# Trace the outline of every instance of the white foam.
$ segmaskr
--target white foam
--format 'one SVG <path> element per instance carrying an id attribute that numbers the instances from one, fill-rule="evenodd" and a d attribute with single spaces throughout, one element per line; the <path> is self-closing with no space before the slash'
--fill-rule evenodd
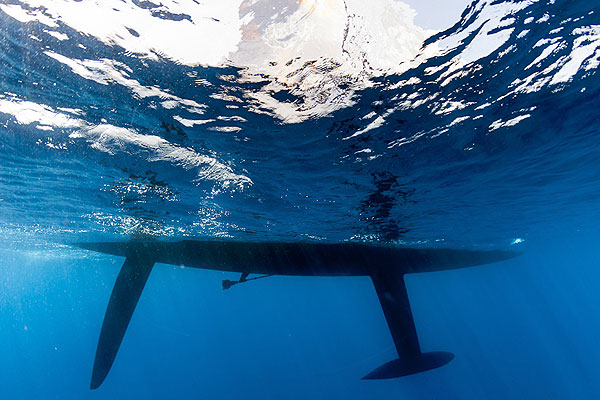
<path id="1" fill-rule="evenodd" d="M 227 0 L 204 2 L 189 0 L 161 0 L 155 9 L 148 9 L 138 6 L 131 0 L 89 0 L 85 1 L 65 0 L 25 0 L 22 2 L 33 8 L 44 8 L 46 13 L 28 11 L 18 5 L 10 6 L 1 6 L 3 10 L 15 18 L 29 21 L 36 20 L 47 23 L 51 20 L 54 25 L 59 21 L 82 33 L 93 36 L 108 45 L 118 45 L 134 53 L 157 60 L 159 55 L 187 65 L 217 65 L 225 61 L 228 54 L 235 51 L 241 36 L 241 21 L 238 14 L 238 9 L 242 0 Z M 160 17 L 159 13 L 178 15 L 183 19 L 177 21 Z"/>
<path id="2" fill-rule="evenodd" d="M 108 45 L 118 45 L 135 54 L 152 59 L 164 57 L 183 64 L 217 66 L 231 63 L 244 68 L 245 78 L 268 75 L 275 83 L 253 95 L 259 109 L 271 111 L 287 122 L 296 122 L 315 116 L 326 115 L 339 108 L 352 105 L 355 91 L 370 85 L 369 78 L 405 70 L 408 62 L 418 53 L 427 33 L 413 23 L 415 13 L 408 5 L 396 0 L 304 0 L 299 3 L 289 0 L 229 0 L 201 3 L 191 0 L 163 0 L 150 10 L 137 5 L 131 0 L 54 0 L 50 2 L 41 0 L 23 0 L 28 7 L 43 9 L 43 13 L 15 5 L 5 6 L 10 14 L 23 21 L 61 22 L 84 34 L 93 36 Z M 106 60 L 70 60 L 55 53 L 47 52 L 53 58 L 70 66 L 75 73 L 103 84 L 115 82 L 131 87 L 136 94 L 143 96 L 159 95 L 156 88 L 143 88 L 123 76 L 122 71 L 117 74 Z M 277 100 L 271 93 L 290 88 L 300 99 L 298 104 L 291 104 Z M 168 13 L 179 16 L 179 22 L 163 18 Z"/>
<path id="3" fill-rule="evenodd" d="M 527 77 L 515 80 L 511 85 L 513 93 L 530 93 L 538 91 L 548 86 L 557 85 L 570 81 L 581 70 L 587 71 L 598 68 L 600 64 L 600 25 L 593 25 L 574 29 L 571 34 L 575 36 L 572 47 L 565 38 L 561 37 L 550 38 L 539 40 L 532 48 L 545 46 L 539 56 L 525 68 L 526 71 L 555 53 L 558 57 L 553 63 L 541 71 L 536 70 Z M 570 48 L 570 53 L 561 55 L 561 51 Z"/>
<path id="4" fill-rule="evenodd" d="M 491 54 L 507 42 L 514 29 L 510 26 L 515 22 L 513 18 L 506 17 L 512 15 L 540 0 L 531 0 L 516 2 L 508 2 L 495 3 L 490 0 L 486 0 L 479 3 L 463 20 L 467 20 L 476 13 L 479 13 L 476 21 L 460 31 L 434 43 L 443 52 L 448 51 L 457 47 L 462 43 L 472 34 L 477 31 L 476 35 L 462 52 L 456 58 L 461 61 L 457 63 L 461 66 L 474 62 Z"/>
<path id="5" fill-rule="evenodd" d="M 209 127 L 208 130 L 219 132 L 230 133 L 234 133 L 238 132 L 242 130 L 242 128 L 234 126 L 220 126 L 216 127 Z"/>
<path id="6" fill-rule="evenodd" d="M 252 180 L 244 175 L 234 173 L 230 167 L 218 161 L 213 157 L 201 154 L 191 148 L 184 148 L 155 135 L 142 134 L 133 130 L 108 124 L 93 125 L 80 118 L 56 111 L 50 106 L 14 98 L 0 98 L 0 113 L 12 115 L 16 122 L 23 125 L 36 124 L 36 128 L 42 131 L 50 131 L 56 128 L 77 129 L 69 134 L 69 139 L 86 139 L 92 148 L 111 154 L 115 154 L 122 151 L 132 153 L 131 145 L 148 153 L 147 160 L 151 162 L 165 161 L 188 170 L 197 168 L 198 172 L 197 181 L 212 180 L 217 182 L 224 187 L 237 188 L 241 189 L 252 184 Z M 47 138 L 46 146 L 55 149 L 64 149 L 66 144 L 54 143 L 53 138 Z M 81 110 L 72 109 L 75 114 Z"/>
<path id="7" fill-rule="evenodd" d="M 54 37 L 60 41 L 64 41 L 69 39 L 68 35 L 59 32 L 46 30 L 44 32 Z"/>
<path id="8" fill-rule="evenodd" d="M 532 116 L 529 114 L 523 114 L 525 115 L 520 115 L 514 118 L 510 119 L 506 121 L 498 120 L 493 122 L 489 127 L 489 131 L 491 132 L 500 128 L 505 127 L 515 126 L 523 120 L 528 118 Z"/>
<path id="9" fill-rule="evenodd" d="M 176 114 L 173 118 L 177 121 L 181 123 L 183 125 L 187 127 L 192 127 L 195 125 L 202 125 L 210 122 L 214 122 L 216 120 L 212 119 L 198 120 L 186 119 Z"/>
<path id="10" fill-rule="evenodd" d="M 256 112 L 267 109 L 288 123 L 300 122 L 308 118 L 326 115 L 340 108 L 354 105 L 354 92 L 371 85 L 370 78 L 403 71 L 408 68 L 408 62 L 417 55 L 427 33 L 413 23 L 414 10 L 402 2 L 391 0 L 375 0 L 367 2 L 356 0 L 307 0 L 275 18 L 260 12 L 259 7 L 263 2 L 254 2 L 245 9 L 244 32 L 238 51 L 230 56 L 233 63 L 246 67 L 244 76 L 251 81 L 256 75 L 260 80 L 267 76 L 273 81 L 258 92 L 250 94 L 257 102 Z M 277 100 L 272 94 L 282 90 L 289 91 L 298 97 L 294 103 Z"/>
<path id="11" fill-rule="evenodd" d="M 598 67 L 600 55 L 600 25 L 594 25 L 586 27 L 573 29 L 573 35 L 579 36 L 574 40 L 573 48 L 568 60 L 562 65 L 560 69 L 553 77 L 550 84 L 556 84 L 566 82 L 573 78 L 578 71 L 582 68 L 586 70 L 594 69 Z"/>
<path id="12" fill-rule="evenodd" d="M 148 161 L 155 162 L 164 161 L 172 163 L 187 170 L 198 169 L 198 181 L 207 180 L 214 180 L 226 187 L 235 187 L 242 188 L 252 184 L 251 179 L 243 175 L 235 174 L 229 166 L 219 162 L 213 157 L 200 154 L 194 150 L 177 146 L 158 136 L 138 133 L 133 130 L 108 124 L 102 124 L 88 127 L 79 131 L 77 136 L 71 137 L 84 137 L 91 141 L 91 146 L 97 150 L 113 154 L 123 151 L 131 151 L 126 148 L 132 145 L 149 152 Z"/>
<path id="13" fill-rule="evenodd" d="M 82 120 L 72 117 L 64 113 L 55 111 L 52 107 L 32 102 L 15 99 L 0 98 L 0 113 L 8 114 L 13 116 L 18 124 L 27 125 L 35 123 L 46 127 L 69 128 L 77 128 L 86 125 Z M 39 128 L 43 130 L 48 128 Z"/>
<path id="14" fill-rule="evenodd" d="M 127 87 L 140 98 L 153 97 L 160 98 L 162 106 L 168 109 L 172 109 L 178 106 L 182 106 L 191 112 L 200 114 L 204 113 L 206 106 L 190 99 L 184 99 L 169 93 L 156 86 L 145 86 L 141 84 L 136 80 L 129 77 L 132 70 L 124 64 L 116 61 L 107 59 L 93 60 L 84 60 L 72 59 L 57 53 L 50 51 L 45 51 L 44 54 L 65 65 L 69 66 L 73 72 L 82 77 L 104 85 L 117 84 Z"/>
<path id="15" fill-rule="evenodd" d="M 0 4 L 0 9 L 5 13 L 15 19 L 21 22 L 25 23 L 33 21 L 37 21 L 43 24 L 48 26 L 53 27 L 57 26 L 56 21 L 44 14 L 39 10 L 27 10 L 19 5 L 15 4 Z"/>

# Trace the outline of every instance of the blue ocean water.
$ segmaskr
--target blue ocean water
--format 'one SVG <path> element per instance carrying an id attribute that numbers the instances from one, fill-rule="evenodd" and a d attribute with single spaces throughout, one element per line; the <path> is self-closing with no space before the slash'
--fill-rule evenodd
<path id="1" fill-rule="evenodd" d="M 365 399 L 370 398 L 465 399 L 592 399 L 600 397 L 600 345 L 598 249 L 600 207 L 600 97 L 600 12 L 594 2 L 558 0 L 500 1 L 477 0 L 468 6 L 456 24 L 427 38 L 420 53 L 399 72 L 357 77 L 333 74 L 329 93 L 298 85 L 272 91 L 273 76 L 249 76 L 240 65 L 190 65 L 159 54 L 148 58 L 60 22 L 51 26 L 40 17 L 52 15 L 51 7 L 37 6 L 31 1 L 4 3 L 0 16 L 0 281 L 0 393 L 3 398 L 155 398 Z M 89 383 L 100 328 L 112 286 L 123 260 L 73 248 L 70 243 L 81 241 L 117 241 L 149 236 L 161 240 L 217 238 L 279 241 L 366 241 L 430 247 L 518 250 L 523 256 L 501 263 L 469 269 L 407 276 L 408 291 L 423 351 L 450 350 L 457 358 L 442 368 L 394 380 L 364 382 L 359 378 L 396 355 L 378 300 L 368 278 L 269 277 L 222 292 L 220 280 L 238 278 L 226 273 L 163 265 L 154 268 L 108 378 L 100 388 L 90 392 Z M 186 23 L 186 15 L 162 12 L 154 2 L 132 2 L 171 22 Z M 303 118 L 291 119 L 260 99 L 265 92 Z M 329 74 L 325 66 L 307 62 L 294 71 L 298 75 Z"/>

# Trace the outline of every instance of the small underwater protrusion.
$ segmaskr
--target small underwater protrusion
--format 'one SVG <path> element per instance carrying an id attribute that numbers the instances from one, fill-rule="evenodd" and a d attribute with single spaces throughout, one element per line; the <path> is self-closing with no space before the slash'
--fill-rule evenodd
<path id="1" fill-rule="evenodd" d="M 243 273 L 238 281 L 232 281 L 227 279 L 223 280 L 222 281 L 222 286 L 223 290 L 229 289 L 230 288 L 234 285 L 241 283 L 268 277 L 272 276 L 274 274 L 268 274 L 260 276 L 247 279 L 249 273 Z"/>

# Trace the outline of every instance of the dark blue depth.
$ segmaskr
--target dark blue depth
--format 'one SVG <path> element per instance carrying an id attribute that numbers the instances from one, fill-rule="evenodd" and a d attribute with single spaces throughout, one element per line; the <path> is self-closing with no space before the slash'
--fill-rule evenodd
<path id="1" fill-rule="evenodd" d="M 76 134 L 77 126 L 45 131 L 0 111 L 0 344 L 0 397 L 8 399 L 171 399 L 594 399 L 600 397 L 600 332 L 598 252 L 600 209 L 600 82 L 596 68 L 582 68 L 568 81 L 550 85 L 552 66 L 581 45 L 598 43 L 577 33 L 582 29 L 600 29 L 600 10 L 590 1 L 542 0 L 507 16 L 510 39 L 489 55 L 459 69 L 463 74 L 441 86 L 450 59 L 468 51 L 477 29 L 457 46 L 400 75 L 375 78 L 373 87 L 358 92 L 355 106 L 296 124 L 285 124 L 271 114 L 251 112 L 252 103 L 244 94 L 260 90 L 263 84 L 231 82 L 221 77 L 240 73 L 236 68 L 187 67 L 168 60 L 142 60 L 120 48 L 108 46 L 65 25 L 56 28 L 76 40 L 58 41 L 42 33 L 47 27 L 36 22 L 21 23 L 0 11 L 0 100 L 28 101 L 53 108 L 78 109 L 88 126 L 111 125 L 164 140 L 173 146 L 212 158 L 214 167 L 191 166 L 133 142 L 111 143 L 118 151 L 106 152 Z M 222 291 L 222 279 L 237 279 L 238 275 L 157 264 L 144 290 L 109 378 L 98 391 L 89 391 L 90 374 L 106 304 L 123 259 L 74 249 L 69 243 L 85 241 L 117 241 L 152 237 L 164 240 L 223 238 L 256 241 L 362 241 L 470 249 L 505 249 L 523 252 L 520 258 L 472 269 L 407 275 L 406 283 L 422 351 L 450 350 L 457 358 L 442 368 L 395 380 L 362 382 L 359 378 L 395 357 L 395 350 L 371 282 L 365 277 L 269 277 Z M 44 53 L 49 50 L 73 59 L 109 59 L 132 68 L 131 79 L 207 106 L 201 118 L 215 121 L 188 128 L 173 117 L 194 118 L 181 108 L 157 107 L 157 97 L 142 98 L 119 84 L 104 85 L 82 77 Z M 482 24 L 482 4 L 499 2 L 474 1 L 457 24 L 427 40 L 432 44 Z M 515 91 L 532 74 L 549 79 L 539 90 Z M 535 45 L 548 38 L 565 44 L 535 63 L 543 48 Z M 359 134 L 372 120 L 361 118 L 372 112 L 386 117 L 383 125 Z M 229 93 L 244 99 L 237 109 L 215 94 Z M 243 117 L 226 123 L 239 131 L 216 131 L 224 117 Z M 249 179 L 227 182 L 222 171 Z M 465 106 L 439 112 L 455 102 Z M 401 103 L 414 94 L 410 108 Z M 526 115 L 519 123 L 500 125 Z M 212 85 L 196 85 L 199 78 Z"/>

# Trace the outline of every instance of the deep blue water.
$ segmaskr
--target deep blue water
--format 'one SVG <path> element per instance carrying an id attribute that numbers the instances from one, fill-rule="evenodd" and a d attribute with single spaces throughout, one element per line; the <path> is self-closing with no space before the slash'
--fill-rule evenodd
<path id="1" fill-rule="evenodd" d="M 51 30 L 68 36 L 66 41 L 47 34 L 49 27 L 38 21 L 21 22 L 0 10 L 0 344 L 0 395 L 4 398 L 154 398 L 368 399 L 383 398 L 448 399 L 592 399 L 600 397 L 600 310 L 599 273 L 600 161 L 600 11 L 594 1 L 503 1 L 472 2 L 454 26 L 429 38 L 424 45 L 440 47 L 403 72 L 371 77 L 366 88 L 351 78 L 337 78 L 336 86 L 354 92 L 352 104 L 290 123 L 251 96 L 264 90 L 272 76 L 253 83 L 239 78 L 245 72 L 237 66 L 191 66 L 162 57 L 148 59 L 60 23 Z M 450 350 L 457 358 L 442 368 L 399 379 L 383 381 L 360 381 L 366 373 L 396 356 L 378 300 L 368 278 L 310 278 L 270 277 L 222 292 L 221 279 L 236 279 L 232 274 L 162 265 L 154 268 L 108 378 L 96 392 L 88 388 L 100 327 L 114 281 L 123 260 L 72 248 L 74 241 L 127 240 L 133 237 L 308 241 L 369 241 L 435 247 L 519 250 L 523 256 L 506 262 L 470 269 L 407 276 L 408 291 L 423 351 Z M 276 93 L 280 101 L 299 108 L 309 103 L 297 87 Z M 506 35 L 504 42 L 491 40 L 494 34 Z M 20 4 L 32 14 L 36 9 L 26 2 Z M 499 43 L 485 52 L 481 43 Z M 206 121 L 190 126 L 190 119 Z"/>

